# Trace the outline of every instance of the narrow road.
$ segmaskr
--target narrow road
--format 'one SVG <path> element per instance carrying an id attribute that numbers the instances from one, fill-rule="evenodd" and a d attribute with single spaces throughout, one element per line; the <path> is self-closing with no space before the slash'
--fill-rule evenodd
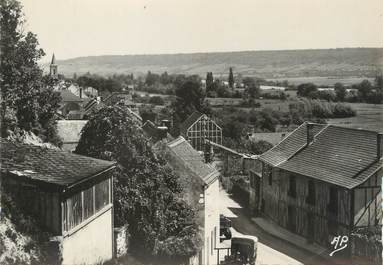
<path id="1" fill-rule="evenodd" d="M 317 256 L 298 248 L 267 233 L 258 228 L 246 213 L 246 209 L 243 208 L 236 202 L 223 190 L 220 191 L 221 207 L 221 213 L 232 220 L 233 230 L 232 229 L 233 236 L 236 234 L 244 234 L 257 236 L 259 241 L 258 250 L 257 265 L 332 265 L 323 259 Z"/>

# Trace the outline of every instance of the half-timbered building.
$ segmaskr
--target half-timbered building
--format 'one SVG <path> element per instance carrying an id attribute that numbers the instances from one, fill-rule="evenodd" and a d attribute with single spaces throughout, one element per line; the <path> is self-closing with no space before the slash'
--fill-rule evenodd
<path id="1" fill-rule="evenodd" d="M 251 186 L 255 191 L 256 195 L 253 199 L 256 203 L 255 208 L 267 219 L 290 231 L 306 238 L 310 242 L 314 242 L 327 247 L 336 235 L 348 235 L 357 228 L 378 226 L 382 225 L 381 205 L 382 201 L 381 187 L 382 179 L 382 155 L 383 151 L 382 134 L 375 132 L 327 125 L 304 123 L 273 148 L 260 156 L 262 163 L 262 170 L 261 175 L 251 174 Z"/>
<path id="2" fill-rule="evenodd" d="M 16 143 L 1 139 L 1 169 L 3 189 L 11 194 L 16 204 L 22 211 L 34 217 L 42 230 L 49 233 L 56 241 L 61 251 L 57 256 L 62 258 L 56 263 L 67 264 L 93 264 L 111 259 L 113 255 L 113 228 L 112 171 L 115 166 L 113 162 L 106 161 L 78 155 L 63 151 L 26 144 Z"/>
<path id="3" fill-rule="evenodd" d="M 205 140 L 208 140 L 218 144 L 222 144 L 222 128 L 214 121 L 205 114 L 195 111 L 181 124 L 180 129 L 181 134 L 195 149 L 199 151 L 203 151 L 205 147 Z"/>

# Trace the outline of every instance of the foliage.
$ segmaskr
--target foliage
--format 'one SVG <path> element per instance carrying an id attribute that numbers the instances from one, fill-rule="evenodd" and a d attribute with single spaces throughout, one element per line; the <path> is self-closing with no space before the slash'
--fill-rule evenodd
<path id="1" fill-rule="evenodd" d="M 1 41 L 1 49 L 2 53 L 1 58 L 0 76 L 1 96 L 1 120 L 5 121 L 2 131 L 3 138 L 9 129 L 20 129 L 28 131 L 32 131 L 43 139 L 59 145 L 60 141 L 55 130 L 54 115 L 58 108 L 59 96 L 52 89 L 52 81 L 47 78 L 43 78 L 42 71 L 39 67 L 37 62 L 44 56 L 44 51 L 38 47 L 38 41 L 35 34 L 30 32 L 24 33 L 23 29 L 24 21 L 21 4 L 15 0 L 2 0 L 0 5 Z M 9 116 L 13 113 L 14 117 Z"/>
<path id="2" fill-rule="evenodd" d="M 306 83 L 298 85 L 297 90 L 297 95 L 301 97 L 308 97 L 312 98 L 316 96 L 314 96 L 318 91 L 317 87 L 315 84 L 311 83 Z"/>
<path id="3" fill-rule="evenodd" d="M 150 96 L 149 102 L 150 104 L 159 105 L 164 105 L 165 103 L 162 97 L 158 96 L 152 96 L 151 98 Z"/>
<path id="4" fill-rule="evenodd" d="M 232 90 L 234 87 L 234 77 L 232 67 L 230 67 L 229 71 L 229 75 L 228 80 L 229 86 Z"/>
<path id="5" fill-rule="evenodd" d="M 172 103 L 171 108 L 173 113 L 173 117 L 174 127 L 178 128 L 180 124 L 190 116 L 194 111 L 198 111 L 202 113 L 208 114 L 212 113 L 210 107 L 205 100 L 205 94 L 201 87 L 200 82 L 191 77 L 177 88 L 175 92 L 176 96 L 176 100 Z M 176 131 L 173 133 L 177 134 L 180 132 Z"/>
<path id="6" fill-rule="evenodd" d="M 162 157 L 155 155 L 149 141 L 145 137 L 139 124 L 129 111 L 121 107 L 115 106 L 102 109 L 90 117 L 89 121 L 83 129 L 81 138 L 76 149 L 76 153 L 113 161 L 119 163 L 115 172 L 114 192 L 115 222 L 116 226 L 128 224 L 129 233 L 131 234 L 132 250 L 143 255 L 150 255 L 164 258 L 189 257 L 197 253 L 199 249 L 198 230 L 195 220 L 195 211 L 182 200 L 182 189 L 178 178 L 168 166 Z"/>
<path id="7" fill-rule="evenodd" d="M 321 119 L 332 118 L 339 118 L 352 117 L 356 115 L 356 111 L 351 108 L 351 106 L 346 105 L 342 103 L 335 103 L 318 100 L 312 100 L 304 99 L 298 102 L 289 105 L 290 110 L 297 110 L 301 112 L 306 113 L 310 117 L 323 118 Z"/>
<path id="8" fill-rule="evenodd" d="M 339 83 L 336 83 L 334 86 L 334 90 L 336 95 L 336 99 L 339 101 L 344 101 L 346 97 L 347 93 L 347 91 L 343 84 Z"/>
<path id="9" fill-rule="evenodd" d="M 214 83 L 213 73 L 211 72 L 207 72 L 206 81 L 206 90 L 207 92 L 213 90 L 212 87 L 213 81 Z"/>
<path id="10" fill-rule="evenodd" d="M 5 265 L 28 264 L 44 264 L 48 254 L 42 247 L 42 244 L 49 240 L 49 234 L 43 232 L 38 226 L 36 220 L 32 217 L 23 213 L 15 202 L 16 200 L 12 195 L 12 193 L 3 190 L 0 191 L 3 210 L 0 225 L 0 262 Z"/>

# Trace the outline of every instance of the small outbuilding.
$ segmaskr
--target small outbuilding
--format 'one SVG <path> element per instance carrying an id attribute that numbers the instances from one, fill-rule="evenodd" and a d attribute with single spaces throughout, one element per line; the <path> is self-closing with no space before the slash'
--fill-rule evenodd
<path id="1" fill-rule="evenodd" d="M 112 173 L 116 163 L 74 154 L 69 152 L 32 145 L 12 142 L 1 138 L 0 144 L 1 152 L 1 172 L 3 189 L 13 195 L 15 202 L 22 211 L 34 217 L 42 230 L 49 233 L 55 239 L 59 246 L 57 249 L 62 251 L 56 256 L 61 257 L 58 262 L 62 264 L 93 264 L 111 259 L 113 255 L 113 204 Z"/>

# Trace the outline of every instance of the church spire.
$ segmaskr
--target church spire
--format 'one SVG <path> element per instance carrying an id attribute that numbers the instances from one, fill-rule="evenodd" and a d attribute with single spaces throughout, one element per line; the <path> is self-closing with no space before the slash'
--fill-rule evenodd
<path id="1" fill-rule="evenodd" d="M 52 77 L 57 79 L 58 77 L 58 65 L 56 63 L 55 54 L 53 53 L 51 62 L 50 67 L 50 74 Z"/>
<path id="2" fill-rule="evenodd" d="M 55 55 L 53 52 L 51 63 L 51 65 L 55 65 L 56 63 Z"/>

